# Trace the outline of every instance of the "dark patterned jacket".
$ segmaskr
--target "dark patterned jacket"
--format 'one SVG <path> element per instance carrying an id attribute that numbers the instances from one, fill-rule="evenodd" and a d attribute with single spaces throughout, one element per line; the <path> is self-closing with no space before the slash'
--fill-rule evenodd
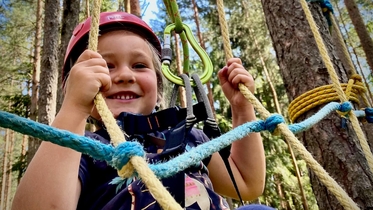
<path id="1" fill-rule="evenodd" d="M 144 184 L 136 177 L 127 179 L 125 184 L 121 185 L 111 184 L 112 180 L 117 177 L 117 170 L 112 167 L 105 162 L 93 159 L 87 155 L 82 155 L 80 166 L 79 177 L 82 188 L 77 210 L 84 210 L 102 209 L 109 210 L 138 210 L 142 209 L 151 210 L 160 210 L 161 208 Z M 170 178 L 161 180 L 165 186 L 175 198 L 182 196 L 185 200 L 181 201 L 187 210 L 207 210 L 212 209 L 217 210 L 228 209 L 228 204 L 222 197 L 213 191 L 212 184 L 208 176 L 208 169 L 202 161 L 194 166 Z M 143 136 L 137 136 L 136 140 L 142 144 L 147 154 L 147 159 L 149 163 L 155 163 L 167 160 L 162 156 L 160 152 L 164 143 L 162 143 L 168 134 L 168 130 L 154 133 Z M 186 135 L 186 144 L 184 148 L 186 150 L 210 140 L 200 129 L 192 128 Z M 85 136 L 109 145 L 109 135 L 103 128 L 94 133 L 87 132 Z M 172 158 L 172 154 L 167 158 Z"/>

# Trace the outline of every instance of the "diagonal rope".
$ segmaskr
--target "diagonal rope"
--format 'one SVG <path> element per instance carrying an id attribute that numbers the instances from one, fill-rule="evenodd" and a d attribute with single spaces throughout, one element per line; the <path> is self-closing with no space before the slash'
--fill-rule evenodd
<path id="1" fill-rule="evenodd" d="M 332 192 L 343 206 L 347 209 L 360 209 L 357 205 L 339 185 L 311 155 L 304 146 L 305 145 L 301 144 L 295 136 L 287 127 L 284 123 L 280 123 L 277 127 L 281 132 L 285 138 L 292 146 L 302 157 L 313 170 L 326 187 Z M 230 46 L 228 29 L 225 17 L 224 7 L 223 0 L 217 0 L 217 4 L 219 16 L 219 20 L 222 32 L 225 54 L 227 59 L 231 58 L 232 54 Z M 259 101 L 248 89 L 244 84 L 239 84 L 239 88 L 245 97 L 252 103 L 255 108 L 264 118 L 268 118 L 270 114 L 263 106 Z"/>
<path id="2" fill-rule="evenodd" d="M 342 48 L 342 53 L 343 53 L 345 58 L 347 58 L 347 62 L 348 68 L 352 71 L 352 75 L 353 77 L 357 77 L 358 74 L 354 65 L 353 64 L 351 57 L 348 52 L 346 45 L 340 30 L 334 16 L 334 14 L 331 14 L 330 17 L 333 26 L 334 31 L 336 32 L 337 40 L 339 44 Z M 364 94 L 362 94 L 362 99 L 366 106 L 372 106 L 372 102 L 368 100 L 368 93 Z M 366 88 L 370 93 L 370 90 L 366 83 L 365 84 Z"/>
<path id="3" fill-rule="evenodd" d="M 337 75 L 332 63 L 331 59 L 328 54 L 326 47 L 320 34 L 317 27 L 307 3 L 305 0 L 300 0 L 303 9 L 309 24 L 312 32 L 315 38 L 316 43 L 319 50 L 324 63 L 328 71 L 330 77 L 332 81 L 333 86 L 337 93 L 339 97 L 341 102 L 345 102 L 349 100 L 348 99 L 343 91 L 339 81 L 338 75 Z M 349 117 L 358 138 L 364 154 L 366 158 L 371 172 L 373 173 L 373 156 L 364 134 L 357 119 L 356 115 L 351 111 Z"/>
<path id="4" fill-rule="evenodd" d="M 164 209 L 174 210 L 175 209 L 182 209 L 181 207 L 170 194 L 151 170 L 143 157 L 136 156 L 132 156 L 130 159 L 129 164 L 124 165 L 122 169 L 118 171 L 118 175 L 123 178 L 127 175 L 132 174 L 135 169 L 136 171 L 153 196 L 162 207 Z M 122 142 L 126 141 L 123 133 L 117 124 L 112 114 L 108 108 L 101 93 L 98 93 L 94 101 L 97 109 L 106 127 L 111 139 L 113 145 L 118 146 Z M 97 51 L 99 23 L 101 0 L 95 0 L 93 9 L 91 27 L 89 34 L 89 50 Z"/>

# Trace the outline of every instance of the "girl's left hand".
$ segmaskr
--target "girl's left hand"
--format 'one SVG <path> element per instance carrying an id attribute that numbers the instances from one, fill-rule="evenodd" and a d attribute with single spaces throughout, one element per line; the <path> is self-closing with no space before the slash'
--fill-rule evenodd
<path id="1" fill-rule="evenodd" d="M 229 101 L 232 106 L 237 107 L 248 106 L 250 104 L 240 91 L 237 84 L 243 83 L 252 93 L 255 91 L 255 85 L 253 77 L 249 73 L 242 65 L 241 59 L 237 58 L 232 58 L 227 61 L 227 66 L 223 67 L 218 73 L 219 81 L 220 79 L 220 84 L 225 95 Z"/>

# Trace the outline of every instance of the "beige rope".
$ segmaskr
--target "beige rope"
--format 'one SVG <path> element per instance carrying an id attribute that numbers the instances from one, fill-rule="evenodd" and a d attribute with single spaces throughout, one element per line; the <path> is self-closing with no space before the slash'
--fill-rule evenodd
<path id="1" fill-rule="evenodd" d="M 315 38 L 316 43 L 329 74 L 332 81 L 334 87 L 342 103 L 348 101 L 348 99 L 343 91 L 339 81 L 338 75 L 337 75 L 330 58 L 327 51 L 326 47 L 320 34 L 317 27 L 307 3 L 305 0 L 299 0 L 305 13 L 307 19 L 310 25 L 311 30 Z M 350 120 L 358 138 L 371 171 L 373 174 L 373 156 L 364 134 L 361 128 L 358 120 L 354 112 L 350 111 L 349 116 Z"/>
<path id="2" fill-rule="evenodd" d="M 333 193 L 345 209 L 359 209 L 357 205 L 348 195 L 338 184 L 323 168 L 312 156 L 303 145 L 299 141 L 295 136 L 288 128 L 284 123 L 280 123 L 277 127 L 281 132 L 290 145 L 297 151 L 312 169 L 319 178 L 322 183 Z M 264 118 L 269 118 L 270 114 L 263 106 L 248 89 L 245 85 L 239 83 L 239 89 L 248 100 L 252 103 L 255 108 Z M 219 16 L 219 20 L 222 32 L 224 45 L 230 45 L 229 38 L 229 34 L 227 28 L 227 24 L 225 18 L 223 0 L 217 0 L 217 4 Z M 231 50 L 225 51 L 231 47 L 224 46 L 226 58 L 228 59 L 232 57 L 232 53 Z"/>
<path id="3" fill-rule="evenodd" d="M 330 16 L 332 23 L 334 31 L 336 32 L 337 40 L 339 44 L 342 48 L 342 53 L 343 53 L 345 58 L 347 58 L 347 63 L 348 67 L 352 72 L 352 77 L 354 77 L 354 75 L 358 75 L 358 74 L 354 66 L 351 58 L 349 54 L 345 43 L 336 21 L 333 14 L 330 14 Z M 367 92 L 366 94 L 362 94 L 362 99 L 366 106 L 372 105 L 367 96 L 366 97 Z M 370 88 L 365 85 L 367 85 L 365 82 L 364 86 L 365 86 L 368 91 L 369 89 Z"/>
<path id="4" fill-rule="evenodd" d="M 133 174 L 134 170 L 136 170 L 142 180 L 156 200 L 161 205 L 163 209 L 172 210 L 178 209 L 182 209 L 181 207 L 170 194 L 155 175 L 148 165 L 143 157 L 134 156 L 130 158 L 129 163 L 124 166 L 118 173 L 123 178 L 127 177 Z M 96 108 L 102 119 L 106 127 L 111 139 L 113 145 L 116 146 L 121 143 L 126 141 L 123 133 L 117 124 L 112 114 L 107 106 L 101 93 L 98 93 L 94 101 L 95 101 Z M 89 49 L 97 51 L 99 23 L 101 0 L 95 0 L 94 3 L 92 18 L 91 27 L 89 34 Z"/>

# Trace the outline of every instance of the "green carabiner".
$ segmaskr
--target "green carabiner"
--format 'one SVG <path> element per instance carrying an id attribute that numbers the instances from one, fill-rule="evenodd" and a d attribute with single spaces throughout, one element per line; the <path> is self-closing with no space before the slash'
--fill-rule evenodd
<path id="1" fill-rule="evenodd" d="M 171 31 L 175 30 L 176 24 L 170 24 L 165 28 L 164 33 L 164 43 L 162 51 L 162 71 L 165 77 L 172 82 L 179 85 L 184 85 L 183 81 L 180 77 L 173 74 L 170 70 L 171 56 L 172 52 L 171 47 Z M 204 66 L 204 70 L 200 78 L 203 85 L 210 79 L 212 75 L 213 69 L 212 63 L 209 57 L 205 51 L 198 43 L 193 35 L 192 31 L 188 25 L 183 24 L 183 29 L 187 37 L 187 39 L 192 47 L 201 59 Z M 193 80 L 190 81 L 193 86 L 195 85 Z"/>

